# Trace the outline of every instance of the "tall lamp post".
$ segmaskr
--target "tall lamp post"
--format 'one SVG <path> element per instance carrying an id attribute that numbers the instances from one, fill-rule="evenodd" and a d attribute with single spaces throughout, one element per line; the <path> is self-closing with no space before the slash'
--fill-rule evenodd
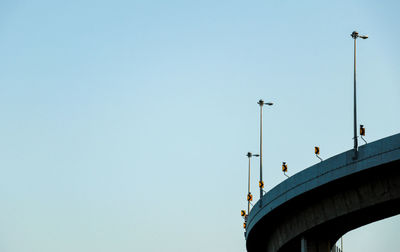
<path id="1" fill-rule="evenodd" d="M 264 101 L 260 99 L 258 102 L 258 103 L 260 107 L 260 179 L 259 183 L 260 191 L 260 201 L 263 195 L 263 188 L 264 184 L 262 178 L 262 109 L 264 104 L 270 106 L 271 106 L 274 104 L 270 102 L 269 103 L 265 103 Z M 260 203 L 262 203 L 261 200 Z M 260 205 L 261 207 L 261 204 Z"/>
<path id="2" fill-rule="evenodd" d="M 250 190 L 250 182 L 251 166 L 251 157 L 253 156 L 257 157 L 260 155 L 258 154 L 253 154 L 250 152 L 248 152 L 246 156 L 247 156 L 249 160 L 248 173 L 248 195 L 251 195 Z M 250 210 L 250 200 L 248 200 L 248 209 L 247 214 L 249 214 Z"/>
<path id="3" fill-rule="evenodd" d="M 354 155 L 355 153 L 354 158 L 357 158 L 358 154 L 358 150 L 357 131 L 357 120 L 356 101 L 356 39 L 359 38 L 366 39 L 369 37 L 365 35 L 359 35 L 359 33 L 355 31 L 353 31 L 351 35 L 351 36 L 354 40 Z"/>

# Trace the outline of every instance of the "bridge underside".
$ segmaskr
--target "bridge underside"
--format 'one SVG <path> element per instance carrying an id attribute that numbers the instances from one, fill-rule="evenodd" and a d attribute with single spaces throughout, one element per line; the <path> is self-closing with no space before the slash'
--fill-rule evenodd
<path id="1" fill-rule="evenodd" d="M 352 175 L 347 176 L 343 178 L 321 186 L 318 190 L 310 191 L 288 202 L 284 205 L 274 210 L 257 223 L 247 241 L 247 248 L 248 252 L 259 251 L 271 251 L 290 252 L 294 251 L 321 252 L 329 252 L 331 248 L 342 235 L 349 231 L 372 222 L 400 214 L 400 161 L 395 161 Z"/>

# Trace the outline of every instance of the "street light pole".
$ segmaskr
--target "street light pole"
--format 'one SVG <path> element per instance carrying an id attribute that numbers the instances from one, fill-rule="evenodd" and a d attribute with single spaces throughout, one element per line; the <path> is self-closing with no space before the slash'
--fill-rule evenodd
<path id="1" fill-rule="evenodd" d="M 356 130 L 357 124 L 357 119 L 356 100 L 356 38 L 358 37 L 354 36 L 353 35 L 354 40 L 354 146 L 355 156 L 357 157 L 358 144 L 357 133 L 357 128 Z M 357 35 L 359 34 L 355 32 L 353 32 L 353 34 L 356 33 Z"/>
<path id="2" fill-rule="evenodd" d="M 251 171 L 251 162 L 250 160 L 252 156 L 254 156 L 258 157 L 260 155 L 256 154 L 252 154 L 250 151 L 249 153 L 248 151 L 247 156 L 249 160 L 248 173 L 248 196 L 250 193 L 250 179 L 251 175 L 250 177 Z M 248 209 L 247 214 L 251 213 L 250 212 L 250 201 L 248 201 Z"/>
<path id="3" fill-rule="evenodd" d="M 353 32 L 351 35 L 351 36 L 354 40 L 354 158 L 356 159 L 358 156 L 358 152 L 357 125 L 357 119 L 356 100 L 356 39 L 359 37 L 363 39 L 367 39 L 369 37 L 364 35 L 359 35 L 358 32 L 354 31 Z"/>
<path id="4" fill-rule="evenodd" d="M 260 181 L 259 185 L 260 189 L 260 201 L 263 195 L 263 186 L 261 185 L 264 185 L 262 178 L 262 127 L 263 129 L 262 124 L 263 120 L 262 119 L 262 109 L 264 104 L 269 105 L 267 106 L 271 106 L 274 104 L 272 103 L 266 103 L 262 100 L 260 99 L 258 103 L 260 107 Z M 261 201 L 260 203 L 262 203 Z M 261 204 L 260 205 L 261 207 Z"/>
<path id="5" fill-rule="evenodd" d="M 251 158 L 251 155 L 253 155 L 249 152 L 248 151 L 248 156 L 247 154 L 249 161 L 248 176 L 248 196 L 250 193 L 250 177 L 251 163 L 250 165 L 251 161 L 250 162 Z M 248 209 L 247 214 L 249 214 L 250 210 L 250 201 L 248 201 Z"/>
<path id="6" fill-rule="evenodd" d="M 263 129 L 262 124 L 263 120 L 262 119 L 262 108 L 264 104 L 264 101 L 260 99 L 258 103 L 260 106 L 260 181 L 263 181 L 262 176 L 262 127 Z M 262 198 L 263 194 L 263 188 L 260 187 L 260 199 Z"/>

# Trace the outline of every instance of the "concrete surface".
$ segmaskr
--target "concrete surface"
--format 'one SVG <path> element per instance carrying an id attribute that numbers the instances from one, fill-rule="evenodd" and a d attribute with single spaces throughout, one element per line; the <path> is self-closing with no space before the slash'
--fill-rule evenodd
<path id="1" fill-rule="evenodd" d="M 400 133 L 359 147 L 358 158 L 354 160 L 354 151 L 350 150 L 325 160 L 294 175 L 272 189 L 257 202 L 249 214 L 246 233 L 246 247 L 249 252 L 258 251 L 329 251 L 339 237 L 351 230 L 366 224 L 395 215 L 400 213 Z"/>

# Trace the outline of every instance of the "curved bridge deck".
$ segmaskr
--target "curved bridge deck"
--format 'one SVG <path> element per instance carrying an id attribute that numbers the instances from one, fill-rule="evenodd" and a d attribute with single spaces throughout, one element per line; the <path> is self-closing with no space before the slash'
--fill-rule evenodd
<path id="1" fill-rule="evenodd" d="M 400 133 L 359 147 L 358 157 L 354 160 L 354 151 L 350 150 L 330 158 L 306 169 L 292 176 L 272 189 L 259 200 L 252 209 L 248 217 L 246 235 L 246 244 L 248 251 L 293 251 L 294 247 L 300 247 L 302 237 L 309 235 L 314 229 L 317 233 L 323 230 L 326 234 L 328 229 L 337 230 L 328 235 L 328 246 L 332 247 L 334 240 L 344 233 L 354 228 L 385 217 L 389 215 L 400 213 L 400 209 L 372 218 L 363 220 L 352 217 L 358 222 L 351 225 L 345 225 L 344 221 L 349 221 L 349 212 L 360 214 L 360 210 L 384 203 L 379 201 L 379 194 L 384 194 L 388 186 L 395 187 L 397 193 L 388 193 L 388 198 L 382 198 L 389 202 L 400 199 L 400 190 L 398 195 L 393 181 L 388 181 L 389 185 L 385 185 L 379 189 L 369 188 L 386 180 L 386 178 L 374 179 L 381 173 L 387 173 L 388 179 L 397 178 L 400 168 Z M 362 195 L 349 196 L 349 193 L 363 194 L 363 189 L 378 194 L 376 202 L 363 203 L 366 198 Z M 317 229 L 325 225 L 325 229 Z M 374 215 L 380 215 L 375 210 Z M 384 190 L 374 192 L 370 190 Z"/>

